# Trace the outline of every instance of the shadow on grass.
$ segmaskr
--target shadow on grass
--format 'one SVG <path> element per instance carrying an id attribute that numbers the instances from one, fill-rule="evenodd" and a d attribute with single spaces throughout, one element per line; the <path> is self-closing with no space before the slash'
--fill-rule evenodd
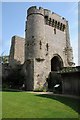
<path id="1" fill-rule="evenodd" d="M 54 95 L 56 96 L 52 95 L 44 94 L 40 94 L 35 96 L 43 97 L 51 99 L 56 100 L 70 107 L 74 110 L 79 114 L 80 114 L 80 99 L 69 98 L 69 97 L 58 96 Z"/>
<path id="2" fill-rule="evenodd" d="M 15 89 L 2 89 L 2 92 L 23 92 L 23 90 Z"/>
<path id="3" fill-rule="evenodd" d="M 77 118 L 4 118 L 1 120 L 80 120 Z"/>

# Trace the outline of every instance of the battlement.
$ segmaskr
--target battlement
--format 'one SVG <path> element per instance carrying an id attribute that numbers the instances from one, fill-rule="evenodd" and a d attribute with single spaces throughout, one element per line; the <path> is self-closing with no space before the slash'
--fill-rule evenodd
<path id="1" fill-rule="evenodd" d="M 65 18 L 59 15 L 58 14 L 51 11 L 47 9 L 45 9 L 41 7 L 38 8 L 37 6 L 34 6 L 30 7 L 27 11 L 27 16 L 31 15 L 32 14 L 37 14 L 37 13 L 42 15 L 47 16 L 50 18 L 51 16 L 52 20 L 54 16 L 55 16 L 59 19 L 65 22 L 67 20 Z"/>
<path id="2" fill-rule="evenodd" d="M 55 15 L 60 19 L 63 21 L 66 21 L 66 19 L 58 14 L 47 9 L 44 9 L 44 15 L 47 16 L 52 16 L 53 17 Z"/>
<path id="3" fill-rule="evenodd" d="M 64 17 L 63 17 L 47 9 L 45 9 L 41 7 L 38 8 L 37 6 L 34 6 L 30 7 L 27 11 L 27 17 L 31 15 L 36 14 L 43 16 L 45 21 L 45 24 L 51 26 L 60 30 L 64 32 L 67 24 L 66 25 L 67 21 Z M 39 19 L 40 19 L 40 18 L 39 17 Z"/>
<path id="4" fill-rule="evenodd" d="M 37 8 L 37 6 L 34 6 L 30 7 L 27 11 L 27 16 L 31 15 L 32 14 L 40 14 L 44 16 L 44 9 L 41 7 Z"/>

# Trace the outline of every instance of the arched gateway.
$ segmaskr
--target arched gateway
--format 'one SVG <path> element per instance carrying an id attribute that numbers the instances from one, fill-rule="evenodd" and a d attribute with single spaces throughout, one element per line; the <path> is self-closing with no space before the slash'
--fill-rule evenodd
<path id="1" fill-rule="evenodd" d="M 51 60 L 51 71 L 57 71 L 62 69 L 63 67 L 63 62 L 62 58 L 58 55 L 55 55 Z"/>
<path id="2" fill-rule="evenodd" d="M 62 93 L 62 79 L 61 79 L 61 75 L 57 74 L 57 71 L 61 70 L 63 68 L 64 65 L 63 65 L 63 61 L 62 58 L 58 54 L 54 55 L 54 57 L 51 59 L 51 71 L 49 75 L 49 78 L 48 78 L 48 89 L 49 91 L 53 91 L 54 93 L 55 91 L 59 93 Z M 58 86 L 58 87 L 55 87 L 55 86 Z M 58 85 L 59 85 L 59 86 Z"/>

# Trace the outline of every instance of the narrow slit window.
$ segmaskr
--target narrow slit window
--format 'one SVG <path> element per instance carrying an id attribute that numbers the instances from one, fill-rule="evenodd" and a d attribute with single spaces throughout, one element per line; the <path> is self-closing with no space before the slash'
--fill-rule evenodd
<path id="1" fill-rule="evenodd" d="M 58 22 L 57 27 L 59 30 L 60 23 L 61 22 Z"/>
<path id="2" fill-rule="evenodd" d="M 47 50 L 48 52 L 49 45 L 48 47 L 48 42 L 46 45 Z"/>
<path id="3" fill-rule="evenodd" d="M 61 31 L 62 29 L 62 24 L 61 22 L 60 29 Z"/>
<path id="4" fill-rule="evenodd" d="M 47 25 L 48 21 L 48 16 L 45 16 L 45 22 Z"/>
<path id="5" fill-rule="evenodd" d="M 54 18 L 52 22 L 52 27 L 54 27 Z"/>
<path id="6" fill-rule="evenodd" d="M 51 25 L 51 17 L 49 20 L 49 25 Z"/>
<path id="7" fill-rule="evenodd" d="M 65 25 L 63 25 L 63 32 L 65 29 Z"/>
<path id="8" fill-rule="evenodd" d="M 54 25 L 56 29 L 57 25 L 57 21 L 55 21 L 55 25 Z"/>
<path id="9" fill-rule="evenodd" d="M 56 34 L 56 29 L 54 27 L 54 34 Z"/>
<path id="10" fill-rule="evenodd" d="M 41 50 L 42 43 L 40 40 L 40 48 Z"/>

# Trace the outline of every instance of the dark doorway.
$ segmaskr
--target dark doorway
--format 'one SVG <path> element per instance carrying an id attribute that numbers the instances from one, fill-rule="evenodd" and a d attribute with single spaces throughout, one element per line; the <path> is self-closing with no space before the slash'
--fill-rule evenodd
<path id="1" fill-rule="evenodd" d="M 55 93 L 60 93 L 61 95 L 62 91 L 62 79 L 61 74 L 56 71 L 62 70 L 63 66 L 63 62 L 61 57 L 59 55 L 55 55 L 51 60 L 51 72 L 49 74 L 47 82 L 48 82 L 48 89 L 49 91 L 53 91 Z"/>
<path id="2" fill-rule="evenodd" d="M 59 74 L 55 72 L 50 72 L 48 78 L 47 83 L 48 81 L 48 91 L 51 91 L 55 93 L 60 93 L 61 95 L 62 91 L 62 79 L 61 74 Z"/>
<path id="3" fill-rule="evenodd" d="M 63 68 L 63 64 L 62 60 L 60 56 L 57 55 L 55 56 L 51 59 L 51 71 L 57 71 L 62 69 Z"/>

